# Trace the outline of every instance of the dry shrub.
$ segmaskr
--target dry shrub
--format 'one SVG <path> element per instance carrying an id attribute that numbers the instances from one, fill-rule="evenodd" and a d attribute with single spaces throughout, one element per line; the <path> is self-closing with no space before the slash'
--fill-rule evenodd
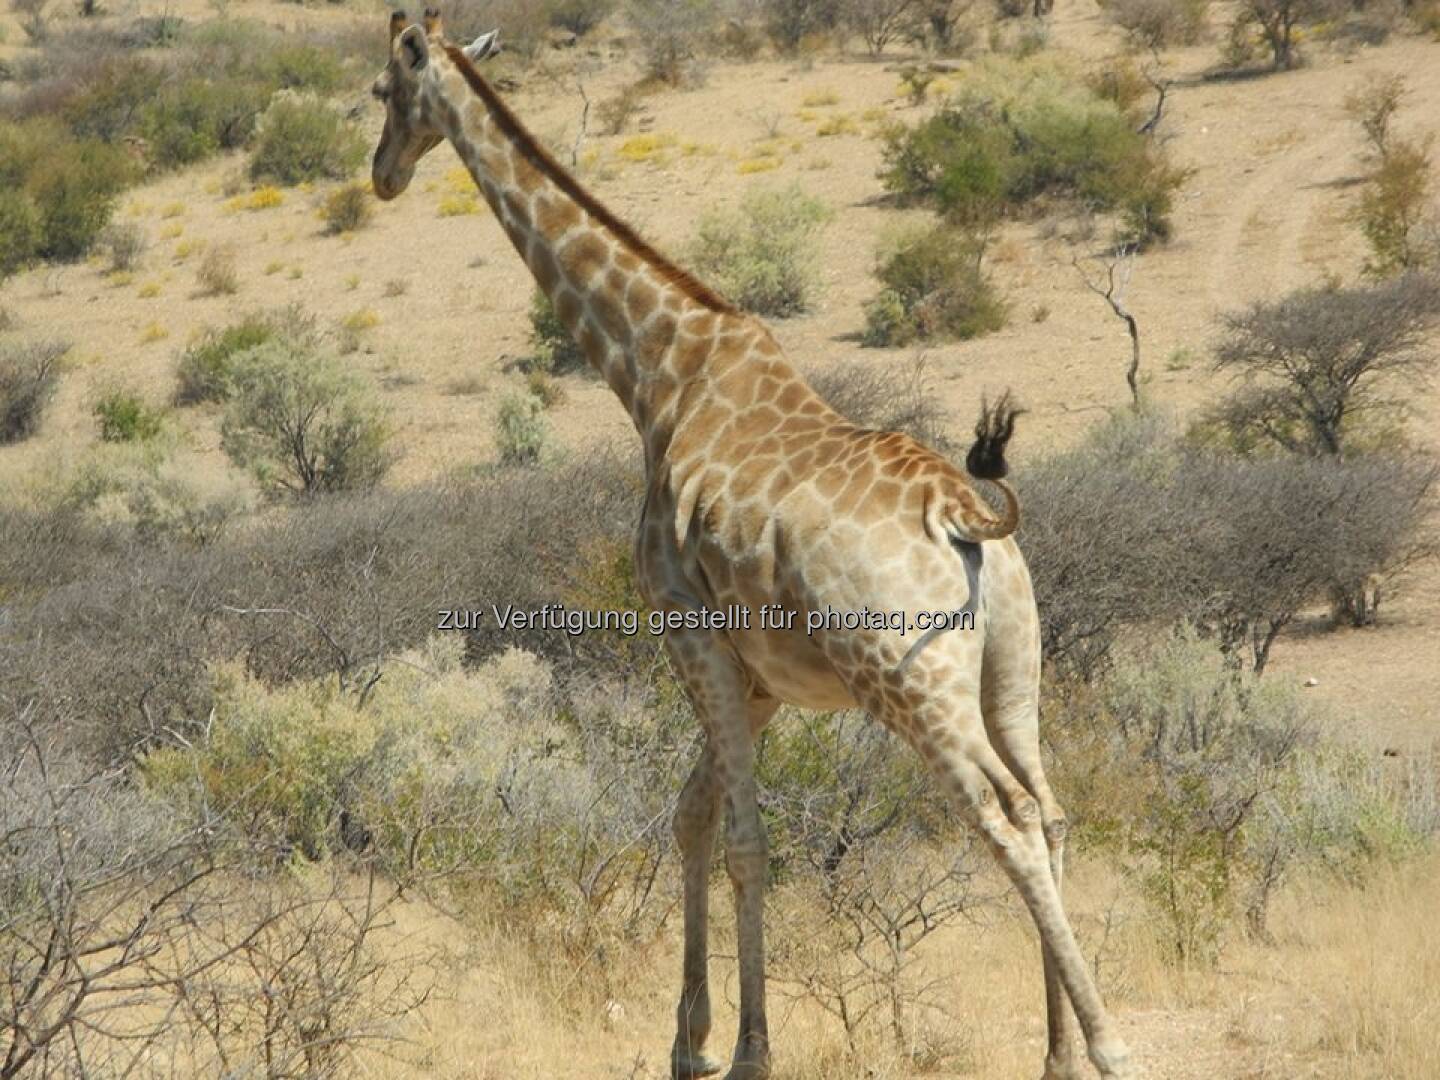
<path id="1" fill-rule="evenodd" d="M 359 884 L 339 866 L 302 874 L 267 876 L 287 855 L 248 838 L 230 803 L 181 806 L 148 788 L 125 766 L 99 767 L 56 744 L 64 717 L 51 702 L 32 702 L 0 718 L 0 770 L 7 792 L 0 804 L 0 929 L 0 1021 L 11 1034 L 4 1064 L 9 1075 L 122 1075 L 143 1070 L 172 1075 L 262 1071 L 268 1076 L 331 1075 L 347 1065 L 359 1044 L 388 1038 L 387 1027 L 423 999 L 427 988 L 413 981 L 413 958 L 377 956 L 370 941 L 394 901 L 394 893 L 362 875 Z"/>
<path id="2" fill-rule="evenodd" d="M 1092 679 L 1108 665 L 1117 639 L 1126 627 L 1157 627 L 1185 620 L 1203 628 L 1232 659 L 1262 671 L 1278 635 L 1309 605 L 1328 602 L 1335 587 L 1358 587 L 1373 574 L 1396 576 L 1435 550 L 1424 528 L 1435 477 L 1434 467 L 1424 459 L 1379 454 L 1344 460 L 1278 456 L 1242 458 L 1196 450 L 1180 441 L 1163 419 L 1142 413 L 1100 426 L 1082 446 L 1025 467 L 1017 482 L 1028 506 L 1025 545 L 1034 579 L 1046 658 L 1058 668 Z"/>
<path id="3" fill-rule="evenodd" d="M 890 369 L 890 365 L 863 364 L 855 361 L 831 365 L 809 372 L 809 380 L 814 389 L 840 414 L 860 426 L 874 430 L 902 432 L 933 448 L 947 453 L 959 449 L 948 431 L 949 417 L 938 403 L 936 390 L 930 377 L 926 356 L 918 353 L 899 373 Z"/>
<path id="4" fill-rule="evenodd" d="M 321 215 L 326 225 L 326 231 L 332 234 L 341 234 L 355 231 L 367 225 L 373 217 L 373 204 L 368 184 L 353 183 L 339 188 L 328 195 L 323 206 Z"/>
<path id="5" fill-rule="evenodd" d="M 148 239 L 143 228 L 135 222 L 109 224 L 100 237 L 100 242 L 109 257 L 109 267 L 112 272 L 129 272 L 136 268 L 148 246 Z"/>
<path id="6" fill-rule="evenodd" d="M 71 346 L 65 343 L 53 341 L 0 346 L 0 444 L 18 442 L 31 436 L 36 432 L 55 393 L 63 370 L 63 361 Z"/>
<path id="7" fill-rule="evenodd" d="M 703 46 L 717 16 L 713 0 L 627 0 L 626 10 L 627 18 L 637 37 L 642 55 L 642 68 L 646 78 L 672 87 L 697 82 L 703 73 Z"/>
<path id="8" fill-rule="evenodd" d="M 643 88 L 636 84 L 627 84 L 614 95 L 599 103 L 596 108 L 596 116 L 603 134 L 613 136 L 623 134 L 633 119 L 643 109 Z"/>
<path id="9" fill-rule="evenodd" d="M 240 288 L 234 248 L 228 245 L 210 244 L 206 249 L 196 273 L 196 279 L 203 296 L 233 295 Z"/>
<path id="10" fill-rule="evenodd" d="M 1125 30 L 1133 45 L 1152 50 L 1197 43 L 1203 39 L 1208 27 L 1209 0 L 1111 0 L 1105 6 L 1105 13 L 1114 23 Z"/>

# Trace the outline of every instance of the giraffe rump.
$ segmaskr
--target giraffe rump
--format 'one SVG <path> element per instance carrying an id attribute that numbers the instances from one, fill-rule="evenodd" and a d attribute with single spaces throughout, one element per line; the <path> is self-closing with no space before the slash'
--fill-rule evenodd
<path id="1" fill-rule="evenodd" d="M 1025 411 L 1016 405 L 1007 389 L 993 405 L 982 399 L 981 413 L 975 428 L 976 439 L 969 450 L 966 459 L 966 470 L 977 479 L 998 480 L 1008 475 L 1009 468 L 1005 456 L 1006 447 L 1013 433 L 1016 417 Z"/>

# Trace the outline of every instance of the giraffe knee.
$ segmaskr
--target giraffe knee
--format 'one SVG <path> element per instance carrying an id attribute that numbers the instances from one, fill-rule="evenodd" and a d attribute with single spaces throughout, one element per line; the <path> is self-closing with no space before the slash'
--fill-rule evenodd
<path id="1" fill-rule="evenodd" d="M 1027 793 L 1019 793 L 1009 798 L 1009 816 L 1016 830 L 1023 832 L 1029 832 L 1040 829 L 1042 820 L 1040 805 L 1036 799 Z"/>

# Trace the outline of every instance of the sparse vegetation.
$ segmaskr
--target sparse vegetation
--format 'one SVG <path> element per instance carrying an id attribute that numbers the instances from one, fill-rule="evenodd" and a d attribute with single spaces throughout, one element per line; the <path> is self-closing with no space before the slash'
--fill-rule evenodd
<path id="1" fill-rule="evenodd" d="M 812 307 L 820 285 L 818 270 L 820 234 L 834 214 L 824 203 L 804 192 L 797 184 L 781 189 L 755 191 L 746 195 L 735 211 L 711 211 L 701 217 L 691 255 L 695 270 L 739 305 L 758 314 L 780 317 L 801 313 Z"/>
<path id="2" fill-rule="evenodd" d="M 148 239 L 142 227 L 132 221 L 123 223 L 113 223 L 106 228 L 101 237 L 101 242 L 109 257 L 109 267 L 112 272 L 130 272 L 136 268 L 148 246 Z"/>
<path id="3" fill-rule="evenodd" d="M 1208 26 L 1209 0 L 1109 0 L 1104 9 L 1107 16 L 1125 31 L 1135 46 L 1152 50 L 1195 44 L 1203 39 Z"/>
<path id="4" fill-rule="evenodd" d="M 1297 35 L 1300 28 L 1340 14 L 1340 10 L 1334 0 L 1244 0 L 1235 17 L 1230 31 L 1232 42 L 1251 31 L 1257 32 L 1270 53 L 1271 65 L 1274 70 L 1288 70 L 1300 65 L 1301 59 L 1297 45 Z"/>

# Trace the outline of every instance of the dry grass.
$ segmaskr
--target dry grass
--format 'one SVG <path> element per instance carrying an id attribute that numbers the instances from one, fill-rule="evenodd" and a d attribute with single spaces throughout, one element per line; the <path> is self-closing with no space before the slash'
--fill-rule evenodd
<path id="1" fill-rule="evenodd" d="M 1233 941 L 1219 970 L 1183 973 L 1166 962 L 1121 880 L 1081 857 L 1067 882 L 1073 918 L 1127 1039 L 1147 1076 L 1197 1080 L 1236 1076 L 1428 1079 L 1440 1074 L 1440 1046 L 1432 1036 L 1440 1016 L 1440 935 L 1431 910 L 1440 885 L 1440 857 L 1386 871 L 1367 887 L 1313 882 L 1290 891 L 1276 915 L 1277 946 Z M 672 924 L 658 940 L 576 962 L 532 948 L 522 927 L 493 923 L 474 913 L 459 923 L 417 904 L 400 912 L 396 947 L 443 946 L 456 977 L 410 1021 L 413 1044 L 397 1061 L 373 1061 L 374 1076 L 397 1079 L 414 1075 L 544 1080 L 562 1075 L 613 1078 L 659 1075 L 664 1069 L 679 968 L 678 926 Z M 1043 991 L 1038 950 L 1027 920 L 1009 899 L 974 926 L 963 924 L 935 936 L 923 952 L 924 978 L 940 977 L 948 1013 L 913 1017 L 916 1041 L 909 1054 L 897 1051 L 882 1028 L 862 1032 L 853 1053 L 837 1021 L 772 980 L 771 1018 L 777 1076 L 797 1080 L 860 1076 L 883 1080 L 928 1076 L 1029 1077 L 1037 1071 L 1044 1054 Z M 718 872 L 712 896 L 712 996 L 715 1002 L 714 1049 L 722 1054 L 731 1040 L 737 994 L 728 893 Z M 773 940 L 824 917 L 779 894 L 767 906 Z"/>

